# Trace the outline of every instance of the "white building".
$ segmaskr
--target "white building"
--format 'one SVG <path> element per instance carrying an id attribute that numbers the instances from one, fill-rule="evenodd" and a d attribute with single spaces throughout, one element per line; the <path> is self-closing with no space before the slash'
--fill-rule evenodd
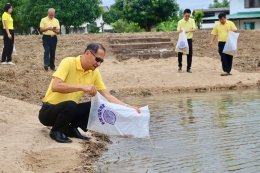
<path id="1" fill-rule="evenodd" d="M 214 17 L 214 19 L 210 20 L 203 20 L 203 22 L 201 24 L 201 29 L 212 29 L 214 27 L 215 23 L 216 20 L 218 16 L 221 12 L 225 12 L 226 14 L 230 14 L 230 12 L 229 8 L 211 8 L 207 9 L 197 9 L 193 11 L 193 15 L 194 17 L 194 13 L 198 10 L 202 11 L 204 14 L 204 18 L 202 19 L 210 17 Z"/>
<path id="2" fill-rule="evenodd" d="M 260 0 L 230 0 L 230 15 L 227 15 L 227 19 L 232 20 L 236 25 L 239 29 L 244 30 L 249 30 L 260 29 Z M 218 21 L 218 17 L 216 16 L 214 17 L 207 17 L 203 18 L 203 22 L 216 21 L 214 22 Z"/>

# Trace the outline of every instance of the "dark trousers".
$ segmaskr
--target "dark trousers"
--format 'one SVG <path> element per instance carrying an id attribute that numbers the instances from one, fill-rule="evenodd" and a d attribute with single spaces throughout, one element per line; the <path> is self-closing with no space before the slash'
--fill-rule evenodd
<path id="1" fill-rule="evenodd" d="M 69 127 L 71 127 L 75 128 L 80 127 L 83 131 L 87 132 L 87 126 L 89 115 L 91 104 L 91 102 L 82 103 L 78 104 L 76 102 L 72 101 L 66 101 L 55 105 L 47 103 L 43 103 L 43 105 L 39 112 L 39 119 L 42 124 L 46 126 L 52 126 L 52 130 L 57 131 L 57 130 L 63 132 Z"/>
<path id="2" fill-rule="evenodd" d="M 6 30 L 3 30 L 3 34 L 4 46 L 2 53 L 2 58 L 1 62 L 8 62 L 12 61 L 12 55 L 14 43 L 14 32 L 13 30 L 9 30 L 10 34 L 12 35 L 12 39 L 9 38 L 7 33 Z"/>
<path id="3" fill-rule="evenodd" d="M 42 40 L 43 40 L 44 54 L 44 65 L 47 66 L 52 67 L 50 68 L 55 68 L 55 54 L 57 42 L 57 36 L 53 36 L 43 35 Z"/>
<path id="4" fill-rule="evenodd" d="M 219 42 L 218 44 L 219 52 L 220 57 L 221 55 L 222 68 L 224 72 L 230 73 L 232 68 L 233 56 L 223 53 L 224 45 L 225 47 L 225 42 Z"/>
<path id="5" fill-rule="evenodd" d="M 187 54 L 187 70 L 190 70 L 191 69 L 192 59 L 193 50 L 192 49 L 192 39 L 187 39 L 189 47 L 189 54 Z M 178 55 L 178 65 L 181 69 L 182 67 L 182 57 L 183 53 L 179 52 Z"/>

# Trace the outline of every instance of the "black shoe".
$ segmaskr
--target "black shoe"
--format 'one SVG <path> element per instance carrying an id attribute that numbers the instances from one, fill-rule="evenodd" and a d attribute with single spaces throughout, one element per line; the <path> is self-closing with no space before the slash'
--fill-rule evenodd
<path id="1" fill-rule="evenodd" d="M 50 135 L 51 138 L 56 141 L 62 143 L 71 143 L 72 141 L 72 140 L 68 138 L 65 134 L 59 131 L 55 131 L 51 130 L 49 135 Z"/>
<path id="2" fill-rule="evenodd" d="M 54 67 L 50 67 L 50 68 L 52 71 L 56 71 L 56 68 Z"/>
<path id="3" fill-rule="evenodd" d="M 48 71 L 48 67 L 49 66 L 45 65 L 44 66 L 45 71 Z"/>
<path id="4" fill-rule="evenodd" d="M 78 130 L 77 128 L 70 128 L 72 127 L 68 128 L 64 133 L 69 137 L 71 137 L 78 138 L 84 140 L 89 140 L 91 139 L 87 137 L 82 135 Z"/>
<path id="5" fill-rule="evenodd" d="M 178 72 L 182 72 L 182 68 L 180 66 L 178 69 Z"/>
<path id="6" fill-rule="evenodd" d="M 193 72 L 189 69 L 188 71 L 187 69 L 187 73 L 191 73 Z"/>

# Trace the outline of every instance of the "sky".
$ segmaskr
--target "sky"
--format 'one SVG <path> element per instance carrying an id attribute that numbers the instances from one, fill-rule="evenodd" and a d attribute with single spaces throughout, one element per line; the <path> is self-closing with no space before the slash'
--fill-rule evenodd
<path id="1" fill-rule="evenodd" d="M 191 10 L 196 9 L 208 8 L 209 4 L 213 2 L 213 0 L 177 0 L 177 2 L 180 6 L 181 9 L 190 8 Z M 114 0 L 102 0 L 103 4 L 109 6 L 113 4 L 114 2 Z"/>

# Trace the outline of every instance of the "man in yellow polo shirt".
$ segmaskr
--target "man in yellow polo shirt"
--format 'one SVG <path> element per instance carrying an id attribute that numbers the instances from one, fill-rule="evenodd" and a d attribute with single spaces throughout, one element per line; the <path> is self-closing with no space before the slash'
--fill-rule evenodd
<path id="1" fill-rule="evenodd" d="M 217 36 L 218 40 L 218 50 L 220 57 L 221 55 L 222 68 L 224 72 L 225 73 L 221 73 L 221 76 L 227 76 L 232 74 L 230 73 L 232 68 L 233 56 L 223 53 L 223 50 L 227 39 L 228 33 L 228 31 L 232 31 L 236 32 L 237 30 L 237 28 L 233 22 L 226 19 L 226 14 L 224 13 L 220 13 L 218 16 L 219 20 L 214 27 L 211 33 L 212 35 L 210 45 L 212 46 L 216 39 Z"/>
<path id="2" fill-rule="evenodd" d="M 39 119 L 42 124 L 46 126 L 52 126 L 50 133 L 50 137 L 58 142 L 65 143 L 73 142 L 67 137 L 74 137 L 86 140 L 88 140 L 88 138 L 80 134 L 77 128 L 80 127 L 83 131 L 87 131 L 87 126 L 91 103 L 89 102 L 83 103 L 79 103 L 82 96 L 86 93 L 91 96 L 94 96 L 98 92 L 106 98 L 110 102 L 122 105 L 126 104 L 110 94 L 107 90 L 97 66 L 98 68 L 104 60 L 105 54 L 105 48 L 101 44 L 93 43 L 87 46 L 83 55 L 76 57 L 72 57 L 64 58 L 60 64 L 56 72 L 52 75 L 52 79 L 43 101 L 42 107 L 39 113 Z M 127 105 L 135 109 L 139 112 L 139 108 Z"/>
<path id="3" fill-rule="evenodd" d="M 55 10 L 54 8 L 50 8 L 48 11 L 48 16 L 41 19 L 40 26 L 40 32 L 42 32 L 43 36 L 42 38 L 44 50 L 44 68 L 47 72 L 49 66 L 51 70 L 55 71 L 55 54 L 57 42 L 57 34 L 61 33 L 60 32 L 60 25 L 58 20 L 54 17 L 55 15 Z"/>
<path id="4" fill-rule="evenodd" d="M 190 18 L 191 12 L 191 10 L 189 9 L 185 9 L 184 12 L 184 18 L 179 21 L 178 24 L 177 31 L 179 32 L 183 32 L 181 31 L 185 30 L 189 47 L 189 54 L 187 56 L 187 67 L 186 71 L 189 73 L 193 73 L 191 72 L 192 56 L 193 52 L 192 47 L 192 41 L 193 33 L 196 29 L 195 20 Z M 182 57 L 183 53 L 179 52 L 178 53 L 178 67 L 179 67 L 178 71 L 181 72 L 182 70 Z"/>

